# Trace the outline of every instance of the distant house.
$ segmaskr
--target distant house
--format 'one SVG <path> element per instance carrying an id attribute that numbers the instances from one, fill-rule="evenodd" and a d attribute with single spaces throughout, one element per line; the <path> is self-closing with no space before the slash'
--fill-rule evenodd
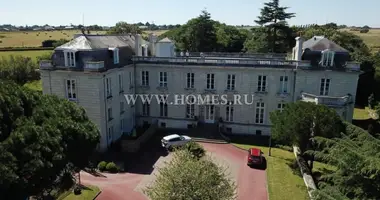
<path id="1" fill-rule="evenodd" d="M 139 28 L 145 30 L 143 29 L 148 29 L 148 26 L 139 26 Z"/>
<path id="2" fill-rule="evenodd" d="M 63 29 L 70 30 L 74 29 L 74 27 L 72 26 L 67 26 Z"/>
<path id="3" fill-rule="evenodd" d="M 51 26 L 46 26 L 45 25 L 44 30 L 53 30 L 55 29 Z"/>

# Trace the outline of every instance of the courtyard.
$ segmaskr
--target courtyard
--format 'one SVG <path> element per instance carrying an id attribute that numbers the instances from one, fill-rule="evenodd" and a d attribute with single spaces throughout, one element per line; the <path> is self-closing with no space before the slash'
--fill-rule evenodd
<path id="1" fill-rule="evenodd" d="M 103 200 L 116 200 L 123 199 L 144 200 L 148 199 L 143 193 L 143 189 L 153 182 L 159 168 L 164 166 L 166 162 L 171 159 L 171 155 L 159 146 L 160 143 L 156 141 L 146 146 L 146 148 L 136 160 L 132 160 L 130 165 L 124 173 L 113 174 L 103 173 L 95 176 L 86 172 L 81 172 L 81 178 L 82 184 L 98 186 L 102 192 L 96 199 Z M 238 200 L 264 200 L 268 199 L 266 176 L 266 170 L 249 168 L 246 164 L 247 151 L 237 148 L 230 144 L 200 143 L 206 150 L 208 155 L 218 164 L 224 167 L 230 179 L 234 181 L 237 185 Z"/>

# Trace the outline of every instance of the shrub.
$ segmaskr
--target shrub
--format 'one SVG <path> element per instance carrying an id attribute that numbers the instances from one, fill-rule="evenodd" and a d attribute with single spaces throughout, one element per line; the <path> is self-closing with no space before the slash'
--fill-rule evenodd
<path id="1" fill-rule="evenodd" d="M 118 166 L 113 162 L 111 162 L 106 165 L 106 170 L 112 173 L 117 173 L 119 170 Z"/>
<path id="2" fill-rule="evenodd" d="M 368 33 L 369 31 L 369 29 L 362 29 L 361 28 L 360 33 Z"/>
<path id="3" fill-rule="evenodd" d="M 102 160 L 99 164 L 98 162 L 98 166 L 97 166 L 99 171 L 101 171 L 101 172 L 106 170 L 107 162 L 103 161 Z"/>
<path id="4" fill-rule="evenodd" d="M 202 158 L 205 154 L 206 152 L 204 148 L 199 144 L 193 141 L 192 141 L 188 143 L 183 147 L 183 148 L 189 151 L 192 155 L 194 157 L 197 159 L 198 159 Z"/>
<path id="5" fill-rule="evenodd" d="M 79 186 L 75 186 L 74 191 L 75 196 L 76 195 L 80 195 L 81 193 L 81 188 Z"/>

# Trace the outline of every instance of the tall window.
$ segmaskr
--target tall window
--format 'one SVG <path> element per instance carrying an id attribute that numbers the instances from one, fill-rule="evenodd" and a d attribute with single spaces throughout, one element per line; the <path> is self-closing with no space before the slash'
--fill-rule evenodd
<path id="1" fill-rule="evenodd" d="M 123 73 L 121 73 L 118 75 L 119 85 L 119 91 L 120 93 L 124 91 L 123 82 Z"/>
<path id="2" fill-rule="evenodd" d="M 207 83 L 207 89 L 214 89 L 214 74 L 207 74 L 207 80 L 206 85 Z"/>
<path id="3" fill-rule="evenodd" d="M 187 81 L 186 88 L 194 88 L 194 73 L 187 73 L 187 77 L 186 79 Z"/>
<path id="4" fill-rule="evenodd" d="M 258 77 L 258 82 L 257 91 L 260 92 L 265 92 L 266 90 L 266 76 L 260 75 Z"/>
<path id="5" fill-rule="evenodd" d="M 71 79 L 67 80 L 66 81 L 66 88 L 67 98 L 70 100 L 76 100 L 77 97 L 76 92 L 76 84 L 75 80 Z"/>
<path id="6" fill-rule="evenodd" d="M 112 107 L 108 108 L 107 112 L 108 116 L 108 121 L 111 121 L 113 118 L 112 112 L 112 108 L 110 108 Z"/>
<path id="7" fill-rule="evenodd" d="M 288 76 L 280 76 L 280 93 L 287 93 L 288 91 Z"/>
<path id="8" fill-rule="evenodd" d="M 228 74 L 227 81 L 227 90 L 235 90 L 235 75 L 233 74 Z"/>
<path id="9" fill-rule="evenodd" d="M 130 87 L 134 85 L 133 82 L 133 77 L 132 72 L 129 72 L 129 81 Z"/>
<path id="10" fill-rule="evenodd" d="M 168 107 L 167 103 L 165 103 L 161 102 L 160 105 L 160 116 L 163 117 L 167 117 L 168 115 Z"/>
<path id="11" fill-rule="evenodd" d="M 188 104 L 186 106 L 186 118 L 190 118 L 190 119 L 194 118 L 195 112 L 195 104 L 192 102 L 196 102 L 195 101 L 194 97 L 190 96 L 189 95 Z"/>
<path id="12" fill-rule="evenodd" d="M 142 71 L 142 86 L 149 86 L 149 72 L 147 71 Z"/>
<path id="13" fill-rule="evenodd" d="M 232 102 L 228 102 L 226 108 L 226 121 L 232 122 L 233 120 L 234 110 Z"/>
<path id="14" fill-rule="evenodd" d="M 73 51 L 68 51 L 64 52 L 65 67 L 66 66 L 71 67 L 75 67 L 76 63 L 75 62 L 76 58 L 75 60 L 75 52 Z"/>
<path id="15" fill-rule="evenodd" d="M 320 95 L 326 96 L 327 94 L 328 96 L 329 91 L 330 79 L 323 78 L 321 79 L 320 90 Z"/>
<path id="16" fill-rule="evenodd" d="M 114 64 L 118 64 L 119 62 L 119 50 L 120 49 L 117 48 L 113 49 L 113 56 Z"/>
<path id="17" fill-rule="evenodd" d="M 122 100 L 120 103 L 120 113 L 124 113 L 125 109 L 124 111 L 125 107 L 124 109 L 124 103 Z"/>
<path id="18" fill-rule="evenodd" d="M 159 86 L 162 87 L 167 87 L 167 72 L 159 72 Z"/>
<path id="19" fill-rule="evenodd" d="M 111 141 L 113 134 L 113 126 L 110 126 L 108 129 L 108 137 Z"/>
<path id="20" fill-rule="evenodd" d="M 124 119 L 121 119 L 120 122 L 120 130 L 122 134 L 124 130 Z"/>
<path id="21" fill-rule="evenodd" d="M 145 116 L 150 116 L 150 106 L 146 101 L 143 105 L 142 111 L 142 115 Z"/>
<path id="22" fill-rule="evenodd" d="M 334 65 L 334 61 L 335 53 L 334 51 L 326 50 L 324 51 L 322 51 L 322 57 L 321 62 L 322 66 L 332 66 Z"/>
<path id="23" fill-rule="evenodd" d="M 255 122 L 258 124 L 263 124 L 264 122 L 264 118 L 265 106 L 264 102 L 257 102 L 256 105 L 256 115 Z"/>
<path id="24" fill-rule="evenodd" d="M 106 78 L 106 91 L 107 97 L 111 97 L 112 95 L 112 91 L 111 78 Z"/>
<path id="25" fill-rule="evenodd" d="M 279 103 L 277 106 L 278 110 L 281 112 L 284 110 L 285 104 L 283 103 Z"/>

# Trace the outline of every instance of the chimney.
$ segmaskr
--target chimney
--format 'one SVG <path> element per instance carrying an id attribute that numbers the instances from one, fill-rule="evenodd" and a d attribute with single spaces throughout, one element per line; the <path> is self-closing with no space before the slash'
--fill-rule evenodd
<path id="1" fill-rule="evenodd" d="M 151 33 L 150 35 L 149 33 L 149 47 L 151 54 L 151 55 L 156 56 L 156 50 L 155 50 L 156 48 L 157 36 Z"/>
<path id="2" fill-rule="evenodd" d="M 302 60 L 303 46 L 303 38 L 301 37 L 297 37 L 295 38 L 296 40 L 295 52 L 295 57 L 294 55 L 295 60 L 300 61 Z"/>
<path id="3" fill-rule="evenodd" d="M 135 46 L 136 56 L 142 56 L 142 47 L 141 43 L 142 43 L 141 39 L 141 35 L 140 34 L 136 34 L 135 37 Z"/>

